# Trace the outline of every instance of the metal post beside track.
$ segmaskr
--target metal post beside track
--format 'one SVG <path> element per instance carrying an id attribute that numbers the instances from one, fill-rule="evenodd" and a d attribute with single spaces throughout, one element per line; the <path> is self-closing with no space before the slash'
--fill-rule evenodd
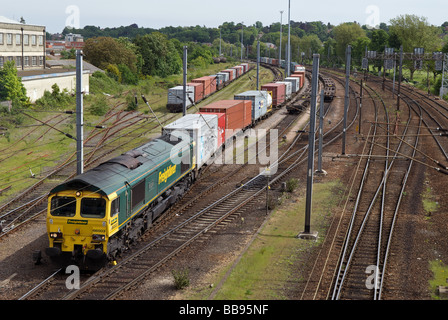
<path id="1" fill-rule="evenodd" d="M 318 168 L 316 172 L 316 174 L 325 175 L 328 173 L 326 171 L 322 169 L 322 164 L 323 144 L 323 132 L 324 112 L 325 114 L 324 107 L 324 89 L 322 89 L 321 92 L 320 108 L 319 115 L 320 120 L 319 121 L 319 139 L 318 160 Z"/>
<path id="2" fill-rule="evenodd" d="M 345 94 L 344 115 L 343 135 L 342 140 L 342 155 L 345 155 L 346 147 L 346 141 L 347 119 L 347 115 L 349 103 L 349 90 L 350 76 L 351 50 L 351 46 L 348 46 L 346 52 L 346 73 Z"/>
<path id="3" fill-rule="evenodd" d="M 83 95 L 82 88 L 83 66 L 83 53 L 81 50 L 77 50 L 76 53 L 76 112 L 77 142 L 77 175 L 82 175 L 84 170 L 83 147 Z"/>
<path id="4" fill-rule="evenodd" d="M 312 240 L 317 240 L 317 232 L 310 232 L 311 219 L 312 189 L 313 185 L 314 165 L 315 141 L 316 110 L 317 102 L 317 95 L 319 76 L 319 64 L 320 54 L 314 54 L 313 57 L 312 85 L 310 115 L 309 135 L 308 158 L 307 185 L 306 203 L 305 222 L 305 230 L 297 236 L 301 239 Z"/>
<path id="5" fill-rule="evenodd" d="M 187 106 L 186 108 L 187 100 L 187 51 L 188 47 L 184 45 L 183 50 L 183 115 L 184 117 L 187 113 Z"/>

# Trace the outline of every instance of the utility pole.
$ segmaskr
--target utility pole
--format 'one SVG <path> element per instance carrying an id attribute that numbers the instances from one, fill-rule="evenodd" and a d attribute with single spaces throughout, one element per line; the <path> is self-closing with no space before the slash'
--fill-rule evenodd
<path id="1" fill-rule="evenodd" d="M 281 63 L 282 53 L 282 16 L 284 11 L 280 11 L 281 15 L 280 26 L 280 40 L 279 49 L 280 47 L 279 52 L 279 63 Z"/>
<path id="2" fill-rule="evenodd" d="M 244 22 L 242 22 L 242 27 L 241 42 L 241 63 L 243 60 L 243 55 L 244 43 L 243 45 L 244 39 Z"/>
<path id="3" fill-rule="evenodd" d="M 290 16 L 290 3 L 291 1 L 289 0 L 288 3 L 288 45 L 287 58 L 288 56 L 287 62 L 286 77 L 289 77 L 291 73 L 290 72 L 290 66 L 291 62 L 290 53 L 290 40 L 291 31 L 290 24 L 291 21 Z"/>
<path id="4" fill-rule="evenodd" d="M 448 76 L 448 55 L 446 54 L 443 55 L 442 70 L 442 84 L 440 90 L 440 99 L 444 100 L 443 99 L 444 94 L 445 96 L 445 92 L 448 87 L 448 82 L 447 84 L 448 79 L 447 74 Z"/>
<path id="5" fill-rule="evenodd" d="M 306 198 L 305 227 L 304 231 L 298 235 L 298 238 L 303 239 L 311 240 L 312 239 L 317 239 L 317 232 L 310 232 L 311 219 L 312 197 L 314 166 L 315 138 L 316 111 L 317 99 L 317 95 L 319 76 L 319 64 L 320 54 L 314 54 L 313 57 L 312 83 L 311 100 L 310 115 L 309 136 L 308 159 L 307 189 Z"/>
<path id="6" fill-rule="evenodd" d="M 346 50 L 346 71 L 345 92 L 345 99 L 344 110 L 343 129 L 342 150 L 342 155 L 345 155 L 346 141 L 347 119 L 347 115 L 349 104 L 349 88 L 350 76 L 351 50 L 351 46 L 349 45 Z"/>
<path id="7" fill-rule="evenodd" d="M 183 115 L 184 117 L 187 113 L 187 51 L 188 47 L 184 45 L 183 50 Z"/>
<path id="8" fill-rule="evenodd" d="M 320 104 L 319 119 L 319 139 L 318 160 L 318 168 L 316 172 L 318 174 L 322 175 L 326 175 L 327 173 L 326 171 L 322 169 L 322 164 L 323 144 L 323 132 L 324 112 L 324 89 L 322 89 L 321 92 Z"/>
<path id="9" fill-rule="evenodd" d="M 258 92 L 260 85 L 259 77 L 260 67 L 260 42 L 258 39 L 257 48 L 257 76 L 256 89 Z"/>
<path id="10" fill-rule="evenodd" d="M 84 143 L 83 132 L 83 94 L 82 90 L 83 62 L 83 53 L 81 50 L 77 50 L 76 53 L 76 104 L 77 140 L 77 175 L 83 174 L 84 170 L 83 144 Z"/>
<path id="11" fill-rule="evenodd" d="M 398 85 L 397 100 L 397 111 L 401 110 L 400 109 L 400 105 L 401 89 L 402 74 L 403 60 L 403 46 L 400 46 L 400 50 L 399 73 Z"/>

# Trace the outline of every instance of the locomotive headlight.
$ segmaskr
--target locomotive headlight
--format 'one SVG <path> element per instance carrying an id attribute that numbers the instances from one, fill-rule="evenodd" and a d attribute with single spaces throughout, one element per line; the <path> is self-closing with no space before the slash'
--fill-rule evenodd
<path id="1" fill-rule="evenodd" d="M 62 238 L 62 233 L 60 232 L 50 232 L 50 238 L 57 239 Z"/>
<path id="2" fill-rule="evenodd" d="M 92 240 L 95 241 L 104 241 L 105 239 L 105 235 L 95 234 L 92 235 Z"/>

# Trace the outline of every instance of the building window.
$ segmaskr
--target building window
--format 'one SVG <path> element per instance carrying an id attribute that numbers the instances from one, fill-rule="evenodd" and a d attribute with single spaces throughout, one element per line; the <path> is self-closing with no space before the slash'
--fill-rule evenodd
<path id="1" fill-rule="evenodd" d="M 23 38 L 24 45 L 29 45 L 29 35 L 24 35 L 24 40 Z"/>
<path id="2" fill-rule="evenodd" d="M 39 46 L 42 46 L 43 44 L 43 36 L 41 36 L 43 35 L 39 36 L 38 42 L 39 40 Z"/>
<path id="3" fill-rule="evenodd" d="M 22 57 L 18 56 L 17 58 L 16 56 L 16 65 L 17 67 L 21 67 L 22 65 Z"/>
<path id="4" fill-rule="evenodd" d="M 21 35 L 20 34 L 16 34 L 16 42 L 15 40 L 16 44 L 17 45 L 21 45 Z"/>
<path id="5" fill-rule="evenodd" d="M 31 43 L 34 47 L 37 43 L 36 40 L 36 35 L 32 35 L 31 38 Z"/>
<path id="6" fill-rule="evenodd" d="M 29 58 L 30 57 L 26 56 L 24 58 L 24 66 L 29 66 Z"/>
<path id="7" fill-rule="evenodd" d="M 7 33 L 6 37 L 6 41 L 7 45 L 12 45 L 12 33 Z"/>
<path id="8" fill-rule="evenodd" d="M 4 57 L 0 57 L 0 67 L 3 67 L 4 65 Z"/>
<path id="9" fill-rule="evenodd" d="M 44 57 L 42 56 L 40 56 L 39 59 L 39 66 L 43 66 Z"/>
<path id="10" fill-rule="evenodd" d="M 37 57 L 33 56 L 32 59 L 32 66 L 37 66 Z"/>
<path id="11" fill-rule="evenodd" d="M 3 45 L 4 43 L 4 34 L 2 33 L 0 33 L 0 45 Z"/>

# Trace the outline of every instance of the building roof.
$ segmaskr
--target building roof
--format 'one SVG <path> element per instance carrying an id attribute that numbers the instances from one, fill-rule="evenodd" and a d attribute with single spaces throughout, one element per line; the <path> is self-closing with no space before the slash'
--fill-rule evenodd
<path id="1" fill-rule="evenodd" d="M 46 65 L 51 68 L 58 68 L 56 67 L 63 68 L 76 68 L 76 60 L 70 59 L 63 59 L 59 60 L 46 60 Z M 92 73 L 96 71 L 102 71 L 102 70 L 89 63 L 85 61 L 83 61 L 83 71 L 88 70 Z"/>
<path id="2" fill-rule="evenodd" d="M 0 16 L 0 23 L 10 24 L 14 24 L 18 25 L 34 27 L 41 27 L 40 25 L 24 24 L 12 19 L 6 18 L 8 17 Z"/>
<path id="3" fill-rule="evenodd" d="M 0 16 L 0 23 L 16 24 L 21 24 L 20 22 L 7 18 L 3 16 Z"/>

